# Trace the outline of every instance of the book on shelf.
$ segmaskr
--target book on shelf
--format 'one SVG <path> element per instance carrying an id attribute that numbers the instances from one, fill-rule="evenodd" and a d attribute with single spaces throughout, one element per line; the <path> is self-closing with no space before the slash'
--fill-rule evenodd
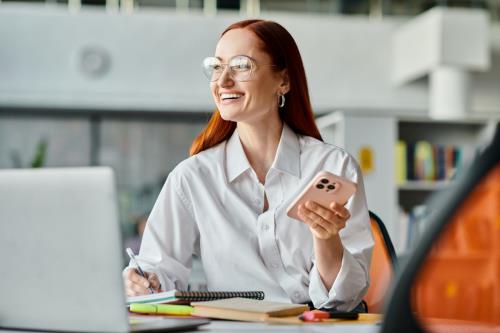
<path id="1" fill-rule="evenodd" d="M 428 227 L 427 221 L 430 213 L 429 208 L 425 205 L 417 205 L 406 211 L 400 207 L 399 212 L 398 233 L 399 231 L 399 244 L 397 248 L 397 253 L 403 253 L 414 248 Z"/>
<path id="2" fill-rule="evenodd" d="M 395 152 L 395 161 L 396 179 L 398 186 L 410 181 L 422 181 L 429 182 L 449 180 L 455 177 L 462 167 L 464 163 L 464 155 L 463 148 L 450 145 L 433 144 L 424 140 L 413 142 L 405 142 L 400 140 L 396 143 Z"/>
<path id="3" fill-rule="evenodd" d="M 407 149 L 406 142 L 399 140 L 396 144 L 395 154 L 396 160 L 395 171 L 396 169 L 396 183 L 398 184 L 402 184 L 406 182 L 407 176 L 407 160 L 406 162 Z"/>
<path id="4" fill-rule="evenodd" d="M 245 321 L 265 321 L 275 317 L 285 317 L 296 316 L 304 312 L 309 310 L 309 306 L 302 304 L 295 304 L 275 302 L 243 298 L 233 298 L 203 302 L 194 302 L 190 304 L 194 307 L 192 314 L 196 316 L 221 319 Z"/>
<path id="5" fill-rule="evenodd" d="M 163 292 L 145 295 L 129 297 L 127 299 L 127 305 L 134 303 L 158 304 L 162 303 L 179 304 L 188 304 L 197 301 L 206 301 L 224 299 L 239 297 L 240 298 L 246 298 L 258 300 L 263 300 L 265 295 L 263 291 L 187 291 L 171 290 Z"/>
<path id="6" fill-rule="evenodd" d="M 435 162 L 433 156 L 433 147 L 429 142 L 425 141 L 417 141 L 415 145 L 414 160 L 415 165 L 414 169 L 415 175 L 415 179 L 430 181 L 436 180 L 435 173 L 435 167 L 434 169 Z"/>
<path id="7" fill-rule="evenodd" d="M 407 148 L 406 152 L 407 154 L 405 157 L 407 167 L 406 169 L 407 171 L 406 180 L 415 180 L 415 173 L 414 169 L 415 163 L 414 164 L 415 150 L 415 144 L 413 143 L 407 143 Z"/>

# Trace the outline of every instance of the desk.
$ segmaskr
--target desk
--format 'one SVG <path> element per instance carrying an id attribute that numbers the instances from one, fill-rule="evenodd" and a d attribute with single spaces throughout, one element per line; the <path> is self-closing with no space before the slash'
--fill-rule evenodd
<path id="1" fill-rule="evenodd" d="M 354 323 L 350 324 L 346 323 L 332 324 L 318 324 L 296 325 L 280 325 L 261 323 L 227 321 L 213 320 L 209 325 L 201 326 L 198 330 L 186 331 L 182 332 L 199 333 L 230 333 L 234 332 L 255 333 L 320 333 L 324 332 L 333 333 L 375 333 L 379 332 L 381 325 L 371 324 Z M 25 331 L 3 330 L 0 329 L 0 333 L 18 333 L 22 332 L 31 333 L 31 332 L 40 333 L 35 331 Z"/>
<path id="2" fill-rule="evenodd" d="M 381 326 L 374 324 L 349 324 L 345 323 L 337 324 L 318 324 L 296 325 L 278 325 L 262 323 L 239 322 L 225 321 L 213 321 L 208 325 L 200 328 L 197 332 L 229 333 L 229 332 L 262 333 L 276 333 L 280 332 L 299 333 L 320 333 L 325 332 L 333 333 L 337 332 L 342 333 L 375 333 L 380 331 Z"/>

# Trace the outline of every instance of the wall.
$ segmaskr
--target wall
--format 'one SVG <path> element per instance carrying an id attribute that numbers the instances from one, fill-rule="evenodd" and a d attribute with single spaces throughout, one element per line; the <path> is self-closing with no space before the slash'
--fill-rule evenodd
<path id="1" fill-rule="evenodd" d="M 64 7 L 0 4 L 0 107 L 25 107 L 119 109 L 173 111 L 210 111 L 213 106 L 206 81 L 201 72 L 200 61 L 204 56 L 212 54 L 219 34 L 228 24 L 242 18 L 236 14 L 222 14 L 214 18 L 207 18 L 197 13 L 188 14 L 165 11 L 138 11 L 132 15 L 108 13 L 101 9 L 85 9 L 78 13 L 69 13 Z M 405 19 L 396 18 L 373 21 L 365 17 L 311 16 L 281 13 L 266 16 L 283 24 L 295 37 L 303 55 L 314 107 L 317 113 L 338 109 L 372 112 L 423 114 L 427 107 L 427 82 L 421 81 L 402 87 L 396 87 L 391 83 L 392 45 L 392 33 Z M 473 112 L 485 114 L 500 113 L 500 25 L 492 26 L 493 59 L 491 72 L 473 74 Z M 104 52 L 109 59 L 109 70 L 102 77 L 93 77 L 81 72 L 82 52 L 88 48 Z"/>

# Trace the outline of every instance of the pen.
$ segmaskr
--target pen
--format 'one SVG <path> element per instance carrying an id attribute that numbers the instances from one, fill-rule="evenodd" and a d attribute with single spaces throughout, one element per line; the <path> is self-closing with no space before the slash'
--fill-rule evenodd
<path id="1" fill-rule="evenodd" d="M 313 310 L 311 311 L 306 311 L 301 315 L 299 317 L 301 320 L 309 322 L 320 321 L 323 319 L 336 319 L 355 320 L 359 318 L 359 314 L 355 312 L 336 312 L 332 311 L 332 312 L 317 310 Z"/>
<path id="2" fill-rule="evenodd" d="M 183 316 L 187 316 L 192 315 L 193 307 L 186 305 L 155 304 L 132 303 L 130 306 L 130 310 L 131 312 L 151 314 L 161 314 Z"/>
<path id="3" fill-rule="evenodd" d="M 139 265 L 132 250 L 130 248 L 126 248 L 126 251 L 128 255 L 137 269 L 140 275 L 147 279 L 147 278 L 144 272 Z M 153 295 L 154 291 L 151 286 L 148 288 Z"/>

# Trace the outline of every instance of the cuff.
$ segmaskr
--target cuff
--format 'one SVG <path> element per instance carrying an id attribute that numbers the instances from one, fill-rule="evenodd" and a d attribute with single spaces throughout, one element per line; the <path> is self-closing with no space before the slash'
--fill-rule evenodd
<path id="1" fill-rule="evenodd" d="M 310 274 L 310 278 L 309 295 L 316 309 L 317 308 L 334 308 L 340 311 L 350 311 L 356 307 L 361 301 L 367 286 L 367 281 L 366 274 L 352 254 L 344 248 L 341 267 L 333 284 L 330 290 L 327 290 L 322 281 L 316 265 L 314 264 Z"/>

